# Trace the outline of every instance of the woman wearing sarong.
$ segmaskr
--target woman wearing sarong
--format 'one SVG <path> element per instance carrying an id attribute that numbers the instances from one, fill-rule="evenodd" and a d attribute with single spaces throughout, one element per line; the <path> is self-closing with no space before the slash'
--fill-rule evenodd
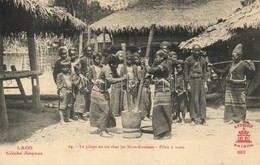
<path id="1" fill-rule="evenodd" d="M 212 64 L 209 64 L 215 72 L 223 74 L 223 73 L 227 73 L 226 81 L 227 80 L 225 95 L 225 102 L 224 121 L 228 124 L 238 123 L 239 122 L 246 123 L 245 118 L 246 120 L 246 99 L 245 95 L 246 89 L 246 74 L 250 71 L 254 71 L 255 69 L 254 63 L 253 63 L 249 60 L 242 61 L 241 59 L 242 55 L 242 45 L 238 44 L 235 48 L 232 53 L 232 63 L 227 66 L 226 68 L 222 69 L 215 68 Z"/>
<path id="2" fill-rule="evenodd" d="M 146 65 L 147 73 L 151 74 L 154 76 L 155 90 L 155 96 L 152 119 L 153 132 L 154 136 L 154 140 L 159 140 L 170 139 L 171 137 L 172 114 L 171 107 L 171 95 L 170 84 L 167 80 L 169 73 L 168 65 L 166 59 L 167 59 L 167 55 L 164 51 L 160 50 L 156 52 L 156 55 L 153 66 L 148 66 L 148 61 L 146 61 Z"/>
<path id="3" fill-rule="evenodd" d="M 123 111 L 123 87 L 124 83 L 122 82 L 118 82 L 120 83 L 112 84 L 111 87 L 111 100 L 114 100 L 110 103 L 113 114 L 115 117 L 119 117 L 121 115 L 121 111 Z M 119 60 L 119 65 L 118 63 L 117 72 L 119 76 L 121 69 L 123 66 L 123 62 L 124 52 L 120 50 L 115 55 Z"/>
<path id="4" fill-rule="evenodd" d="M 112 137 L 112 135 L 108 133 L 108 132 L 107 128 L 114 127 L 116 126 L 115 119 L 110 108 L 110 98 L 108 90 L 109 89 L 111 84 L 114 84 L 127 79 L 127 76 L 125 75 L 120 78 L 117 73 L 116 69 L 118 66 L 118 59 L 115 55 L 111 55 L 108 60 L 108 64 L 102 68 L 98 77 L 94 84 L 91 95 L 90 117 L 90 123 L 91 127 L 97 127 L 100 132 L 100 136 L 105 137 Z"/>

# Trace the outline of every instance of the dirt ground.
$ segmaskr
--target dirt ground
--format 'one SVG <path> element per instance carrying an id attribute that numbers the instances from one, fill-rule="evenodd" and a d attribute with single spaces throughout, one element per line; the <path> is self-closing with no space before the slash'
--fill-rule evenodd
<path id="1" fill-rule="evenodd" d="M 43 113 L 35 113 L 21 106 L 9 109 L 8 110 L 10 129 L 6 132 L 1 132 L 0 141 L 0 165 L 2 161 L 6 164 L 12 163 L 15 159 L 17 164 L 24 163 L 28 160 L 33 161 L 40 161 L 39 163 L 46 164 L 57 159 L 61 165 L 70 162 L 87 162 L 97 164 L 102 164 L 105 162 L 109 164 L 147 164 L 148 161 L 152 164 L 171 164 L 175 163 L 184 164 L 215 164 L 223 165 L 234 164 L 243 164 L 258 165 L 260 161 L 259 155 L 260 147 L 260 112 L 259 108 L 249 109 L 247 115 L 247 119 L 253 127 L 247 129 L 251 135 L 251 139 L 253 146 L 246 148 L 235 147 L 234 145 L 237 139 L 237 133 L 243 129 L 234 127 L 237 125 L 225 125 L 223 122 L 224 107 L 222 106 L 217 109 L 207 107 L 207 126 L 197 125 L 195 126 L 177 124 L 172 124 L 172 138 L 168 140 L 158 141 L 153 139 L 153 135 L 148 133 L 143 133 L 140 139 L 127 139 L 122 137 L 122 134 L 114 134 L 113 138 L 104 138 L 97 135 L 89 134 L 90 128 L 89 122 L 83 123 L 77 121 L 71 122 L 67 125 L 60 125 L 56 108 L 45 108 Z M 26 156 L 8 155 L 7 152 L 14 151 L 14 152 L 21 151 L 20 146 L 29 146 L 34 148 L 28 151 L 37 152 L 41 152 L 43 155 Z M 122 128 L 120 117 L 116 118 L 118 128 Z M 151 121 L 142 121 L 142 126 L 151 125 Z M 43 101 L 43 106 L 49 102 Z M 186 121 L 189 122 L 189 116 Z M 129 161 L 130 158 L 135 161 Z"/>

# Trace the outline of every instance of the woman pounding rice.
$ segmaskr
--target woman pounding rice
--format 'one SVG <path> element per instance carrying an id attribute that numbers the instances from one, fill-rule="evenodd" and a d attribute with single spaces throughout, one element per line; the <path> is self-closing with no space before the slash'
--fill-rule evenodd
<path id="1" fill-rule="evenodd" d="M 113 55 L 111 55 L 108 60 L 108 64 L 102 68 L 98 77 L 93 87 L 91 95 L 90 116 L 90 123 L 91 127 L 95 127 L 99 128 L 91 133 L 100 131 L 100 136 L 109 138 L 113 136 L 112 135 L 108 133 L 108 132 L 107 128 L 114 127 L 116 126 L 115 119 L 112 113 L 110 106 L 110 98 L 108 90 L 110 88 L 111 84 L 114 84 L 122 81 L 127 79 L 128 75 L 124 75 L 121 77 L 119 77 L 116 70 L 119 62 L 117 57 Z"/>

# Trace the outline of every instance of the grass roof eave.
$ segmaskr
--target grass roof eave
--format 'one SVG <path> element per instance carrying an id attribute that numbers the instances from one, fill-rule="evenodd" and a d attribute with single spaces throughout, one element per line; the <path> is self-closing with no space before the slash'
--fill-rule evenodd
<path id="1" fill-rule="evenodd" d="M 251 30 L 255 30 L 260 29 L 260 2 L 256 0 L 256 2 L 248 6 L 246 6 L 237 11 L 230 16 L 226 21 L 219 23 L 207 28 L 204 33 L 198 36 L 181 43 L 179 46 L 182 49 L 191 49 L 193 44 L 197 43 L 201 45 L 202 48 L 208 47 L 217 44 L 217 43 L 232 40 L 233 37 L 244 32 L 247 32 Z"/>
<path id="2" fill-rule="evenodd" d="M 0 7 L 1 13 L 3 16 L 2 24 L 3 22 L 3 27 L 2 34 L 18 33 L 24 31 L 28 31 L 30 30 L 37 34 L 42 32 L 45 33 L 57 33 L 55 34 L 66 33 L 72 35 L 75 33 L 79 33 L 85 30 L 86 24 L 80 20 L 74 17 L 61 8 L 55 7 L 48 7 L 30 0 L 0 0 Z"/>
<path id="3" fill-rule="evenodd" d="M 208 0 L 207 3 L 201 4 L 197 6 L 187 7 L 179 6 L 172 8 L 167 6 L 160 6 L 160 8 L 144 8 L 136 7 L 124 9 L 110 15 L 92 24 L 91 28 L 94 32 L 98 32 L 105 27 L 109 32 L 113 32 L 117 33 L 122 31 L 126 27 L 132 27 L 129 29 L 137 29 L 141 31 L 142 27 L 149 28 L 152 24 L 156 24 L 157 29 L 159 27 L 166 31 L 171 31 L 178 32 L 180 29 L 191 35 L 192 35 L 206 28 L 211 25 L 216 23 L 219 19 L 224 19 L 232 13 L 236 9 L 240 6 L 240 3 L 233 0 Z M 160 28 L 156 30 L 161 30 Z M 130 30 L 126 31 L 129 32 Z"/>

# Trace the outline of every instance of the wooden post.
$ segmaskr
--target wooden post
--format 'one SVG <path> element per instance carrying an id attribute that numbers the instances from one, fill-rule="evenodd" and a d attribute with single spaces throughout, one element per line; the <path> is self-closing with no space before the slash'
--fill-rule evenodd
<path id="1" fill-rule="evenodd" d="M 26 105 L 28 105 L 28 101 L 26 95 L 21 81 L 20 78 L 16 78 L 16 81 L 21 94 L 22 98 Z M 13 71 L 17 71 L 16 67 L 13 65 L 11 67 L 12 72 Z"/>
<path id="2" fill-rule="evenodd" d="M 94 46 L 94 52 L 98 52 L 98 46 L 97 35 L 98 34 L 94 33 L 94 43 L 95 41 Z"/>
<path id="3" fill-rule="evenodd" d="M 102 37 L 103 35 L 103 40 L 102 49 L 104 50 L 106 47 L 106 35 L 105 28 L 103 28 Z"/>
<path id="4" fill-rule="evenodd" d="M 40 95 L 39 77 L 38 74 L 31 76 L 32 90 L 32 92 L 33 110 L 37 112 L 41 112 L 42 108 L 41 106 Z M 34 33 L 31 31 L 30 30 L 27 34 L 28 40 L 28 47 L 29 55 L 30 67 L 32 71 L 36 71 L 38 70 L 37 61 L 36 50 L 35 46 L 35 42 Z"/>
<path id="5" fill-rule="evenodd" d="M 111 44 L 114 45 L 114 39 L 111 33 L 108 33 L 109 37 L 111 41 Z"/>
<path id="6" fill-rule="evenodd" d="M 7 113 L 5 97 L 4 94 L 3 81 L 1 78 L 0 83 L 0 120 L 1 126 L 4 130 L 8 129 L 8 117 Z M 0 74 L 2 74 L 4 73 L 3 60 L 3 56 L 4 48 L 3 43 L 2 28 L 2 24 L 1 20 L 4 20 L 2 19 L 2 15 L 0 12 Z"/>

